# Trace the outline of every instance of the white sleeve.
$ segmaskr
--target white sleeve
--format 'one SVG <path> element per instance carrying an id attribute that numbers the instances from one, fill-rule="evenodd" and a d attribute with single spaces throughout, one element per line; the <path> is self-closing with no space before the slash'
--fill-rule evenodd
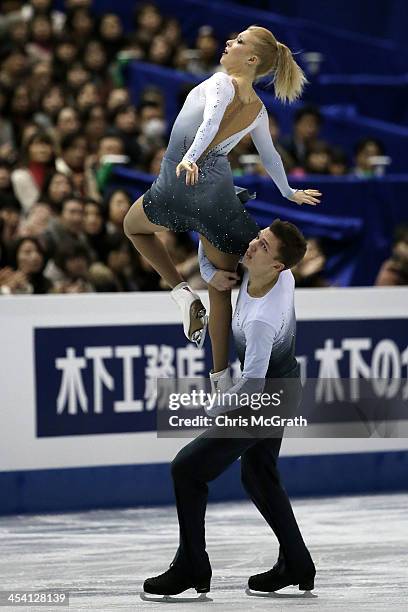
<path id="1" fill-rule="evenodd" d="M 209 260 L 206 256 L 203 246 L 200 240 L 198 250 L 198 256 L 200 271 L 201 276 L 206 283 L 209 284 L 214 275 L 217 271 L 217 269 Z"/>
<path id="2" fill-rule="evenodd" d="M 185 155 L 184 159 L 190 162 L 196 162 L 212 141 L 217 133 L 226 108 L 233 98 L 235 94 L 235 90 L 228 75 L 219 71 L 201 84 L 204 86 L 205 98 L 205 106 L 203 116 L 203 120 L 197 132 L 193 142 Z"/>
<path id="3" fill-rule="evenodd" d="M 260 156 L 262 163 L 266 170 L 277 186 L 283 196 L 287 198 L 291 197 L 296 191 L 289 186 L 281 158 L 274 145 L 270 134 L 268 114 L 265 108 L 254 128 L 250 133 L 254 144 Z"/>
<path id="4" fill-rule="evenodd" d="M 208 415 L 214 416 L 235 410 L 241 407 L 239 400 L 240 395 L 244 393 L 249 396 L 254 393 L 262 393 L 265 385 L 265 378 L 268 368 L 273 345 L 276 334 L 275 328 L 271 325 L 262 321 L 255 320 L 249 323 L 245 331 L 247 339 L 247 343 L 245 351 L 244 367 L 241 378 L 220 397 L 218 402 L 205 411 Z"/>
<path id="5" fill-rule="evenodd" d="M 276 333 L 275 327 L 263 321 L 255 320 L 248 323 L 245 330 L 245 334 L 247 338 L 247 343 L 245 351 L 244 365 L 242 377 L 254 379 L 264 379 L 268 369 L 270 357 Z"/>

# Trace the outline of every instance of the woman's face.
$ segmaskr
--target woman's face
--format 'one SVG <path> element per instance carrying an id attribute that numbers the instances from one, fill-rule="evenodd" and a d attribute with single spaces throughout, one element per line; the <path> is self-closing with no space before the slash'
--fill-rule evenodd
<path id="1" fill-rule="evenodd" d="M 42 106 L 42 110 L 46 113 L 52 116 L 56 115 L 64 106 L 65 101 L 62 93 L 59 87 L 52 87 L 49 91 L 43 98 Z"/>
<path id="2" fill-rule="evenodd" d="M 52 36 L 52 28 L 51 23 L 46 16 L 39 15 L 35 20 L 32 26 L 32 36 L 33 40 L 39 43 L 43 44 L 49 42 Z"/>
<path id="3" fill-rule="evenodd" d="M 59 114 L 57 124 L 57 129 L 60 135 L 64 135 L 76 132 L 79 128 L 80 125 L 78 116 L 74 108 L 68 107 L 63 108 Z"/>
<path id="4" fill-rule="evenodd" d="M 11 40 L 15 43 L 20 44 L 24 44 L 27 42 L 28 34 L 28 27 L 26 21 L 19 21 L 14 24 L 10 26 L 9 33 Z"/>
<path id="5" fill-rule="evenodd" d="M 32 80 L 35 85 L 36 89 L 43 91 L 50 85 L 52 78 L 52 67 L 50 61 L 42 61 L 35 65 L 32 72 Z"/>
<path id="6" fill-rule="evenodd" d="M 124 218 L 128 211 L 130 207 L 130 203 L 128 198 L 125 193 L 119 192 L 115 192 L 112 196 L 109 203 L 109 219 L 114 225 L 122 227 L 123 222 Z"/>
<path id="7" fill-rule="evenodd" d="M 162 21 L 160 13 L 153 7 L 146 7 L 141 13 L 138 20 L 138 24 L 140 29 L 148 32 L 152 34 L 158 31 L 160 28 Z"/>
<path id="8" fill-rule="evenodd" d="M 12 99 L 11 108 L 12 112 L 19 115 L 23 115 L 29 112 L 31 108 L 31 102 L 28 88 L 21 84 L 15 91 Z"/>
<path id="9" fill-rule="evenodd" d="M 120 130 L 130 133 L 137 129 L 137 117 L 135 109 L 132 107 L 128 107 L 127 109 L 117 115 L 115 122 L 116 127 Z"/>
<path id="10" fill-rule="evenodd" d="M 242 66 L 243 64 L 247 64 L 249 58 L 254 57 L 253 44 L 252 45 L 254 34 L 248 30 L 246 30 L 239 34 L 234 38 L 228 40 L 221 57 L 220 62 L 226 69 L 231 69 Z"/>
<path id="11" fill-rule="evenodd" d="M 17 262 L 18 270 L 26 274 L 34 274 L 40 272 L 44 262 L 43 257 L 36 245 L 36 244 L 29 240 L 25 240 L 20 246 L 17 255 Z"/>
<path id="12" fill-rule="evenodd" d="M 56 51 L 56 55 L 58 60 L 67 65 L 74 61 L 77 54 L 77 49 L 74 44 L 70 42 L 64 41 L 57 46 Z"/>
<path id="13" fill-rule="evenodd" d="M 98 71 L 104 68 L 106 65 L 107 58 L 104 50 L 102 45 L 97 41 L 92 41 L 86 46 L 85 59 L 85 64 L 88 69 L 92 71 Z"/>
<path id="14" fill-rule="evenodd" d="M 100 28 L 100 32 L 102 36 L 105 40 L 115 40 L 119 38 L 122 34 L 122 25 L 120 20 L 117 15 L 109 14 L 104 17 L 101 24 Z"/>
<path id="15" fill-rule="evenodd" d="M 80 109 L 84 109 L 88 107 L 100 103 L 99 95 L 98 91 L 94 83 L 86 83 L 82 88 L 77 98 L 77 104 Z"/>
<path id="16" fill-rule="evenodd" d="M 67 197 L 71 194 L 72 189 L 69 181 L 65 175 L 61 174 L 55 174 L 51 180 L 48 191 L 48 195 L 53 203 L 60 203 Z"/>
<path id="17" fill-rule="evenodd" d="M 180 39 L 181 35 L 181 29 L 179 24 L 176 19 L 171 19 L 165 26 L 162 31 L 162 34 L 171 45 L 175 45 Z"/>
<path id="18" fill-rule="evenodd" d="M 91 76 L 88 70 L 87 70 L 81 65 L 74 65 L 67 73 L 67 82 L 68 86 L 72 88 L 76 91 L 87 81 L 89 80 Z"/>
<path id="19" fill-rule="evenodd" d="M 108 98 L 107 106 L 108 110 L 112 110 L 123 104 L 128 104 L 130 100 L 128 91 L 123 88 L 116 88 L 111 91 Z"/>
<path id="20" fill-rule="evenodd" d="M 31 162 L 47 164 L 52 160 L 53 154 L 53 149 L 52 145 L 46 142 L 38 141 L 33 141 L 29 147 L 28 151 L 29 161 Z"/>
<path id="21" fill-rule="evenodd" d="M 98 142 L 102 137 L 106 131 L 107 123 L 104 108 L 96 106 L 91 111 L 87 122 L 85 126 L 85 132 L 89 142 L 91 143 Z"/>
<path id="22" fill-rule="evenodd" d="M 93 203 L 85 204 L 84 221 L 84 230 L 86 234 L 92 235 L 96 235 L 100 233 L 102 229 L 103 225 L 103 219 L 98 206 L 94 205 Z"/>
<path id="23" fill-rule="evenodd" d="M 82 10 L 78 10 L 75 15 L 73 19 L 72 24 L 74 30 L 76 34 L 80 35 L 84 39 L 88 38 L 92 31 L 94 27 L 94 23 L 91 16 L 86 9 Z"/>
<path id="24" fill-rule="evenodd" d="M 156 36 L 153 40 L 149 52 L 149 57 L 150 61 L 158 64 L 162 64 L 167 62 L 170 58 L 172 50 L 169 44 L 166 39 L 162 36 Z"/>
<path id="25" fill-rule="evenodd" d="M 373 156 L 377 156 L 381 154 L 380 148 L 378 146 L 374 141 L 369 141 L 365 146 L 358 154 L 356 158 L 357 164 L 358 167 L 364 170 L 371 170 L 373 165 L 369 162 Z"/>

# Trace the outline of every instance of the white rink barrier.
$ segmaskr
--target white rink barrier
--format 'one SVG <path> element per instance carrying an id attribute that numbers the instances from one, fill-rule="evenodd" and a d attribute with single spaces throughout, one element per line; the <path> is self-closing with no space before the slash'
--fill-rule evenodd
<path id="1" fill-rule="evenodd" d="M 155 377 L 207 377 L 211 358 L 209 342 L 200 350 L 185 340 L 179 320 L 179 314 L 168 293 L 134 293 L 55 296 L 13 296 L 0 298 L 0 383 L 1 426 L 0 431 L 0 513 L 47 511 L 162 503 L 171 503 L 173 499 L 169 463 L 180 448 L 189 441 L 185 438 L 158 438 L 155 429 Z M 348 289 L 300 290 L 296 291 L 297 331 L 297 354 L 304 376 L 319 378 L 341 377 L 377 376 L 406 379 L 408 366 L 408 288 L 352 288 Z M 405 438 L 368 438 L 284 439 L 280 463 L 285 485 L 293 495 L 320 495 L 367 491 L 399 490 L 408 488 L 408 442 Z M 211 499 L 231 499 L 243 496 L 237 463 L 211 485 Z"/>

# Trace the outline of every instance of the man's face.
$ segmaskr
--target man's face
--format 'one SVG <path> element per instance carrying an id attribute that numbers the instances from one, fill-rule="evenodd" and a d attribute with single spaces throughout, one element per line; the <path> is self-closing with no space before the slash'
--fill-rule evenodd
<path id="1" fill-rule="evenodd" d="M 306 114 L 298 120 L 295 126 L 295 130 L 296 136 L 302 140 L 307 141 L 315 140 L 318 136 L 320 127 L 319 122 L 316 116 L 312 114 Z"/>
<path id="2" fill-rule="evenodd" d="M 83 228 L 84 208 L 81 202 L 74 200 L 70 200 L 65 203 L 61 216 L 61 220 L 65 227 L 73 233 L 77 233 L 81 232 Z"/>
<path id="3" fill-rule="evenodd" d="M 87 144 L 85 138 L 78 138 L 71 144 L 72 145 L 63 152 L 63 157 L 68 166 L 73 170 L 82 170 L 83 168 L 87 152 Z"/>
<path id="4" fill-rule="evenodd" d="M 279 259 L 279 253 L 280 241 L 268 227 L 260 231 L 257 238 L 251 241 L 245 254 L 242 262 L 248 270 L 256 272 L 258 274 L 265 273 L 269 274 L 272 268 L 279 272 L 284 269 L 284 265 Z"/>
<path id="5" fill-rule="evenodd" d="M 113 137 L 106 137 L 101 140 L 99 145 L 98 156 L 99 159 L 106 155 L 119 155 L 123 154 L 123 144 L 121 140 L 117 138 L 112 136 Z"/>

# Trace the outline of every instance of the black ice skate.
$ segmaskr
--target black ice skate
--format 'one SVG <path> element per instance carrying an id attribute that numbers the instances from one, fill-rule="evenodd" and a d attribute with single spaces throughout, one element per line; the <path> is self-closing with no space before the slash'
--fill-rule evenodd
<path id="1" fill-rule="evenodd" d="M 280 597 L 285 596 L 282 594 L 276 594 L 277 591 L 291 585 L 298 586 L 300 591 L 305 591 L 302 595 L 285 595 L 291 597 L 318 597 L 311 592 L 314 588 L 314 581 L 315 571 L 306 576 L 298 578 L 292 577 L 279 561 L 272 569 L 266 572 L 251 576 L 248 581 L 248 587 L 245 594 L 252 596 L 273 597 Z"/>
<path id="2" fill-rule="evenodd" d="M 177 602 L 197 602 L 214 601 L 206 595 L 210 590 L 211 575 L 208 577 L 196 580 L 191 577 L 176 564 L 171 564 L 168 570 L 161 575 L 147 579 L 144 583 L 144 592 L 140 594 L 141 599 L 145 601 L 164 602 L 172 603 Z M 198 597 L 171 597 L 182 593 L 190 588 L 194 588 L 198 592 Z M 149 595 L 162 596 L 160 597 L 150 597 Z"/>

